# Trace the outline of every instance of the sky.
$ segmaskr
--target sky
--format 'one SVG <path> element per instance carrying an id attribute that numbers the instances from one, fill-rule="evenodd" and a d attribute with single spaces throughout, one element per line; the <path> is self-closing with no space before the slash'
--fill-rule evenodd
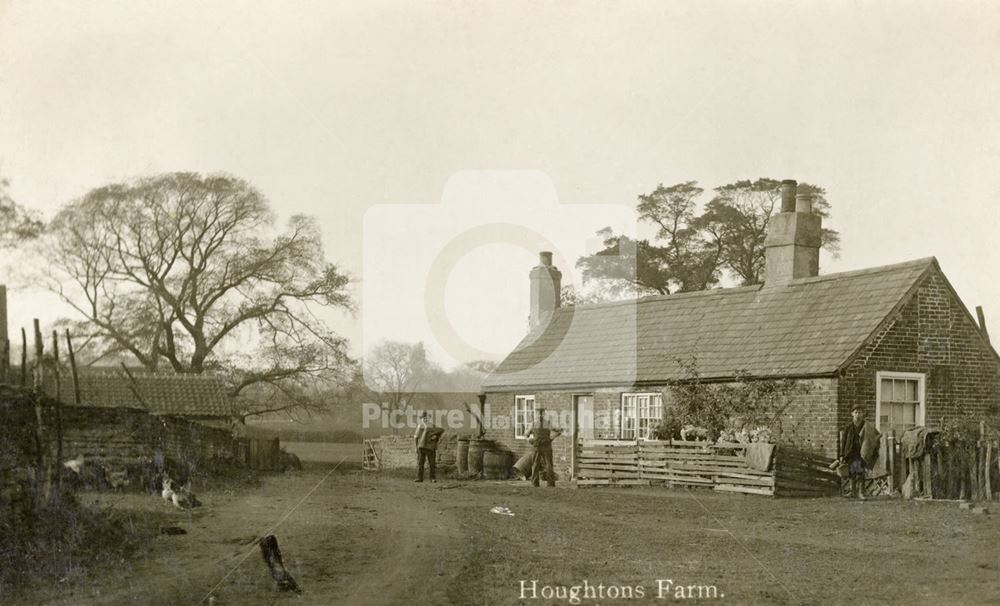
<path id="1" fill-rule="evenodd" d="M 268 197 L 282 219 L 305 212 L 321 220 L 328 256 L 352 274 L 359 312 L 328 316 L 358 354 L 379 339 L 423 340 L 445 365 L 467 355 L 499 358 L 523 336 L 528 312 L 528 273 L 542 247 L 554 248 L 565 282 L 576 282 L 572 260 L 593 245 L 593 232 L 609 223 L 627 230 L 636 197 L 662 184 L 696 180 L 707 189 L 748 177 L 792 178 L 825 186 L 833 215 L 826 225 L 842 233 L 842 255 L 821 257 L 821 272 L 828 273 L 935 256 L 967 307 L 984 306 L 988 322 L 1000 322 L 1000 211 L 1000 4 L 993 2 L 474 2 L 0 2 L 0 167 L 17 202 L 47 214 L 98 185 L 143 175 L 180 170 L 230 173 L 247 179 Z M 70 312 L 22 282 L 11 294 L 12 328 L 39 316 L 44 324 Z M 456 344 L 442 342 L 441 325 Z"/>

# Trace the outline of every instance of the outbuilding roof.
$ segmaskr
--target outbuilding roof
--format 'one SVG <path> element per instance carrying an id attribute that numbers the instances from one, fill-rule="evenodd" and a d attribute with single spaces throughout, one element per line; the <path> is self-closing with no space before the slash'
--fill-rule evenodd
<path id="1" fill-rule="evenodd" d="M 743 372 L 751 376 L 784 377 L 822 376 L 835 373 L 869 338 L 896 307 L 906 300 L 926 272 L 938 264 L 933 257 L 898 264 L 794 280 L 784 284 L 732 288 L 650 297 L 606 304 L 573 306 L 557 309 L 547 326 L 528 334 L 484 382 L 483 390 L 535 387 L 642 384 L 690 378 L 692 364 L 702 379 L 726 379 Z"/>
<path id="2" fill-rule="evenodd" d="M 81 368 L 79 378 L 82 405 L 109 407 L 146 408 L 154 414 L 203 417 L 231 417 L 233 413 L 233 400 L 229 397 L 223 377 L 211 374 L 179 374 L 163 372 L 147 372 L 130 368 L 135 383 L 119 368 Z M 61 377 L 61 399 L 68 403 L 73 401 L 72 380 L 65 371 Z"/>

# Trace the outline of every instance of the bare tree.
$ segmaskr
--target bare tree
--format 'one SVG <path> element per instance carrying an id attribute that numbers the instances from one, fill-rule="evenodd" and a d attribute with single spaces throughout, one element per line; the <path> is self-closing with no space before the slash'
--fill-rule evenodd
<path id="1" fill-rule="evenodd" d="M 414 393 L 421 388 L 422 384 L 435 370 L 427 357 L 423 343 L 410 344 L 392 341 L 383 341 L 371 349 L 364 361 L 364 382 L 379 399 L 379 403 L 388 411 L 405 411 Z"/>
<path id="2" fill-rule="evenodd" d="M 284 231 L 276 231 L 268 201 L 248 183 L 232 176 L 173 173 L 104 186 L 63 207 L 53 220 L 44 244 L 50 264 L 47 286 L 83 316 L 82 330 L 100 350 L 96 357 L 128 353 L 146 368 L 157 369 L 162 363 L 181 373 L 199 373 L 213 368 L 231 372 L 234 396 L 252 385 L 269 387 L 279 393 L 299 393 L 301 381 L 325 375 L 348 362 L 345 340 L 327 329 L 315 314 L 318 307 L 351 309 L 347 276 L 333 264 L 325 262 L 319 229 L 311 218 L 294 215 Z"/>

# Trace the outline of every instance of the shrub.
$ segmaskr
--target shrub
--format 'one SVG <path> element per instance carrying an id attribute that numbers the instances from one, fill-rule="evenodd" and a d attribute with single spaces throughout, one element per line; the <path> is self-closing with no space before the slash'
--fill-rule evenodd
<path id="1" fill-rule="evenodd" d="M 779 380 L 754 378 L 742 371 L 735 372 L 736 381 L 725 383 L 709 383 L 703 380 L 698 372 L 696 360 L 686 361 L 678 360 L 685 370 L 685 378 L 673 382 L 670 386 L 675 406 L 674 419 L 666 430 L 671 431 L 675 424 L 699 426 L 708 430 L 710 440 L 714 441 L 724 434 L 734 441 L 762 441 L 775 439 L 781 435 L 781 413 L 787 408 L 793 396 L 807 390 L 802 384 L 786 379 Z"/>

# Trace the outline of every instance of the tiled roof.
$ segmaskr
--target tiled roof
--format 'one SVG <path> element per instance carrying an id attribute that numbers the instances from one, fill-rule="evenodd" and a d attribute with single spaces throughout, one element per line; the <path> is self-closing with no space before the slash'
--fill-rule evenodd
<path id="1" fill-rule="evenodd" d="M 529 334 L 484 382 L 484 390 L 535 386 L 606 385 L 660 382 L 690 377 L 684 365 L 693 361 L 701 378 L 730 378 L 741 372 L 757 377 L 812 376 L 834 373 L 870 337 L 879 325 L 912 290 L 921 276 L 938 262 L 932 257 L 894 265 L 795 280 L 782 285 L 742 287 L 651 297 L 606 304 L 577 306 L 558 309 L 546 329 Z"/>
<path id="2" fill-rule="evenodd" d="M 81 368 L 79 379 L 82 405 L 109 407 L 148 408 L 151 412 L 165 415 L 230 417 L 233 411 L 233 406 L 222 377 L 209 374 L 195 375 L 191 374 L 155 373 L 129 369 L 135 380 L 135 388 L 141 398 L 137 398 L 131 388 L 131 381 L 120 368 Z M 72 378 L 64 372 L 60 382 L 62 386 L 61 399 L 65 402 L 73 402 Z"/>

